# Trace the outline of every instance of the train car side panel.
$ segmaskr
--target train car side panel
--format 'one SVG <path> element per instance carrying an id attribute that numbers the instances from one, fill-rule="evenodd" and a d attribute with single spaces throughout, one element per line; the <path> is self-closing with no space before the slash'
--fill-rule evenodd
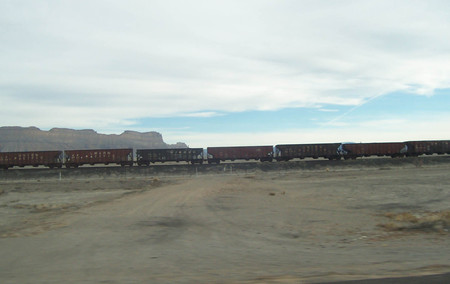
<path id="1" fill-rule="evenodd" d="M 341 143 L 324 143 L 322 144 L 300 144 L 280 145 L 276 145 L 277 159 L 287 161 L 296 158 L 304 159 L 305 158 L 317 158 L 321 157 L 331 159 L 339 159 L 338 149 Z"/>
<path id="2" fill-rule="evenodd" d="M 356 143 L 342 144 L 343 154 L 344 158 L 350 158 L 376 156 L 387 156 L 398 157 L 406 155 L 407 149 L 407 144 L 399 142 L 401 143 Z"/>
<path id="3" fill-rule="evenodd" d="M 170 149 L 139 149 L 136 151 L 137 161 L 138 165 L 149 165 L 150 163 L 163 162 L 175 161 L 176 162 L 184 161 L 192 163 L 203 163 L 203 148 L 172 148 Z"/>
<path id="4" fill-rule="evenodd" d="M 31 151 L 27 152 L 6 152 L 0 153 L 0 167 L 5 169 L 16 166 L 22 167 L 29 166 L 47 166 L 51 168 L 56 167 L 61 167 L 62 163 L 62 151 Z"/>
<path id="5" fill-rule="evenodd" d="M 94 165 L 95 164 L 119 164 L 123 166 L 128 165 L 132 166 L 133 162 L 133 149 L 96 149 L 92 150 L 68 150 L 64 151 L 65 159 L 65 163 L 66 167 L 77 167 L 86 164 Z"/>
<path id="6" fill-rule="evenodd" d="M 450 141 L 448 140 L 436 140 L 434 141 L 409 141 L 405 142 L 408 147 L 408 155 L 415 156 L 421 155 L 426 154 L 424 155 L 441 154 L 450 154 Z"/>
<path id="7" fill-rule="evenodd" d="M 265 161 L 272 161 L 273 157 L 273 146 L 237 146 L 233 147 L 207 147 L 208 158 L 208 162 L 211 163 L 229 160 L 233 161 L 236 160 L 249 160 L 251 159 Z"/>

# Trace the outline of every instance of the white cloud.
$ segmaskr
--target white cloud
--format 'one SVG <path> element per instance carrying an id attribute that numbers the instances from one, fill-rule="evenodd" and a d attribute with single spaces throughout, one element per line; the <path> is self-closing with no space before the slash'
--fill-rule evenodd
<path id="1" fill-rule="evenodd" d="M 45 128 L 56 126 L 103 129 L 123 128 L 144 117 L 193 116 L 209 117 L 224 112 L 282 109 L 288 107 L 320 107 L 325 104 L 358 106 L 377 96 L 397 91 L 404 91 L 416 95 L 432 95 L 435 89 L 450 88 L 450 20 L 448 13 L 450 6 L 447 1 L 172 1 L 83 2 L 76 1 L 3 1 L 0 5 L 0 20 L 2 24 L 0 55 L 0 101 L 9 107 L 0 113 L 0 120 L 5 125 L 34 125 Z"/>
<path id="2" fill-rule="evenodd" d="M 317 110 L 324 112 L 337 112 L 340 110 L 336 109 L 330 109 L 324 108 L 320 108 Z"/>
<path id="3" fill-rule="evenodd" d="M 195 113 L 190 113 L 183 115 L 186 117 L 201 117 L 203 118 L 208 117 L 212 117 L 219 116 L 222 114 L 215 112 L 197 112 Z"/>

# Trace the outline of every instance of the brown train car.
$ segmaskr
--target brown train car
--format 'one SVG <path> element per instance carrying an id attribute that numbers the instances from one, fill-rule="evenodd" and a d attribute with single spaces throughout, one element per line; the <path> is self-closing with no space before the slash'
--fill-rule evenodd
<path id="1" fill-rule="evenodd" d="M 133 149 L 96 149 L 92 150 L 68 150 L 64 151 L 65 160 L 65 164 L 66 168 L 77 167 L 86 164 L 94 165 L 97 164 L 103 164 L 107 165 L 111 163 L 112 164 L 119 164 L 122 166 L 128 165 L 131 166 L 133 165 Z"/>
<path id="2" fill-rule="evenodd" d="M 409 141 L 405 142 L 408 148 L 408 152 L 407 150 L 408 155 L 413 156 L 417 156 L 425 154 L 425 155 L 440 154 L 450 154 L 450 141 L 448 140 L 437 140 L 435 141 Z"/>
<path id="3" fill-rule="evenodd" d="M 324 143 L 325 144 L 300 144 L 280 145 L 276 145 L 276 152 L 277 160 L 282 161 L 287 161 L 296 158 L 304 159 L 305 158 L 312 158 L 316 159 L 320 157 L 326 158 L 331 160 L 334 159 L 341 159 L 338 153 L 338 149 L 341 144 L 339 143 L 332 143 L 328 144 Z"/>
<path id="4" fill-rule="evenodd" d="M 342 144 L 340 149 L 345 159 L 353 158 L 352 159 L 359 157 L 380 156 L 402 157 L 406 155 L 407 151 L 407 147 L 405 143 L 399 142 L 397 143 L 356 143 Z"/>
<path id="5" fill-rule="evenodd" d="M 189 162 L 193 164 L 196 163 L 203 164 L 203 148 L 174 148 L 172 149 L 140 149 L 136 150 L 136 154 L 137 164 L 140 166 L 145 165 L 149 165 L 150 163 L 163 162 L 161 163 L 172 161 L 178 162 L 183 161 Z"/>
<path id="6" fill-rule="evenodd" d="M 22 167 L 29 166 L 35 166 L 33 167 L 42 166 L 46 166 L 51 168 L 58 167 L 60 168 L 62 165 L 62 151 L 31 151 L 27 152 L 0 152 L 0 168 L 7 169 L 16 166 Z"/>
<path id="7" fill-rule="evenodd" d="M 229 160 L 233 161 L 236 160 L 249 160 L 251 159 L 263 161 L 273 161 L 273 146 L 236 146 L 234 147 L 208 147 L 207 150 L 208 159 L 208 163 L 220 163 L 220 161 L 224 161 Z"/>

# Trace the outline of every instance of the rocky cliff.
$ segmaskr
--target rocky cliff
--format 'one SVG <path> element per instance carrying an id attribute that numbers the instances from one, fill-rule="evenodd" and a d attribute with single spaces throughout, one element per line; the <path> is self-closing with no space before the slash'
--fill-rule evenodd
<path id="1" fill-rule="evenodd" d="M 154 148 L 178 148 L 187 147 L 187 145 L 180 142 L 170 145 L 164 142 L 161 134 L 157 132 L 147 132 L 143 133 L 132 131 L 126 131 L 119 135 L 113 134 L 109 135 L 97 133 L 95 130 L 78 130 L 59 128 L 54 128 L 48 131 L 44 131 L 34 127 L 0 127 L 0 152 L 25 151 L 65 150 L 74 149 L 102 149 L 125 148 L 143 149 Z"/>

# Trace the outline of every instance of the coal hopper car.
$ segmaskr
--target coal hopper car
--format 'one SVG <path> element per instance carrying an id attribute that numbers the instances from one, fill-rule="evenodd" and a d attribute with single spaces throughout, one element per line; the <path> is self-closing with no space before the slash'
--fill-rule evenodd
<path id="1" fill-rule="evenodd" d="M 433 141 L 408 141 L 404 143 L 406 144 L 408 149 L 407 154 L 410 156 L 428 155 L 437 154 L 450 154 L 450 141 L 448 140 L 437 140 Z"/>
<path id="2" fill-rule="evenodd" d="M 77 167 L 87 164 L 91 165 L 100 164 L 117 164 L 123 166 L 133 166 L 133 149 L 129 148 L 125 149 L 104 149 L 82 150 L 64 150 L 64 163 L 66 168 Z"/>
<path id="3" fill-rule="evenodd" d="M 229 147 L 208 147 L 207 150 L 208 159 L 208 163 L 220 163 L 220 161 L 224 161 L 247 160 L 258 160 L 263 162 L 266 161 L 273 161 L 273 146 L 231 146 Z"/>
<path id="4" fill-rule="evenodd" d="M 30 151 L 26 152 L 0 152 L 0 168 L 6 169 L 18 166 L 19 167 L 31 166 L 35 167 L 42 166 L 46 166 L 52 168 L 56 167 L 61 168 L 62 164 L 63 152 L 61 151 Z"/>
<path id="5" fill-rule="evenodd" d="M 321 144 L 300 144 L 278 145 L 275 146 L 276 152 L 276 159 L 279 161 L 288 161 L 297 158 L 302 159 L 309 158 L 313 158 L 315 159 L 320 158 L 324 158 L 332 160 L 335 159 L 340 159 L 340 155 L 338 153 L 338 149 L 341 143 L 330 143 L 328 144 L 325 143 Z"/>
<path id="6" fill-rule="evenodd" d="M 178 162 L 186 161 L 193 164 L 197 163 L 202 164 L 203 162 L 203 148 L 174 148 L 170 149 L 136 149 L 136 161 L 139 166 L 147 165 L 147 167 L 151 163 Z"/>
<path id="7" fill-rule="evenodd" d="M 340 146 L 339 151 L 342 156 L 346 159 L 355 159 L 359 157 L 381 156 L 402 157 L 406 156 L 408 147 L 405 143 L 401 142 L 397 142 L 393 143 L 345 143 Z"/>

